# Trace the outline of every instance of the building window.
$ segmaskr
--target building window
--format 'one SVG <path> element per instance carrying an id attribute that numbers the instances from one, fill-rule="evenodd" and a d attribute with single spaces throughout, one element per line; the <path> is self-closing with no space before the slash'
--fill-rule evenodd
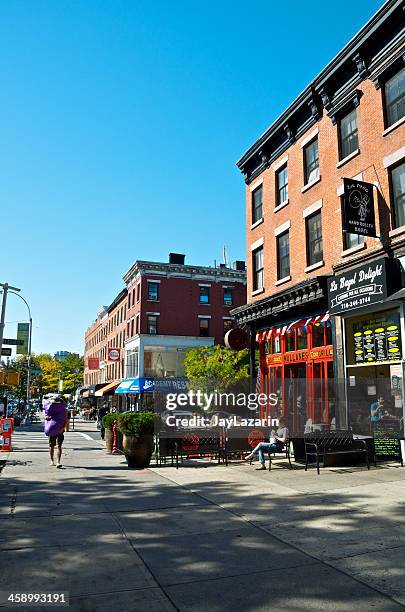
<path id="1" fill-rule="evenodd" d="M 210 287 L 202 286 L 200 286 L 199 303 L 207 305 L 210 304 Z"/>
<path id="2" fill-rule="evenodd" d="M 391 126 L 405 116 L 405 67 L 386 82 L 384 90 L 385 94 L 386 127 Z"/>
<path id="3" fill-rule="evenodd" d="M 280 205 L 284 203 L 288 200 L 288 169 L 287 165 L 286 165 L 276 172 L 276 204 Z"/>
<path id="4" fill-rule="evenodd" d="M 252 223 L 257 222 L 262 219 L 262 187 L 259 187 L 253 192 L 252 197 Z"/>
<path id="5" fill-rule="evenodd" d="M 343 159 L 358 149 L 358 139 L 357 116 L 356 108 L 341 118 L 339 122 L 339 135 L 340 155 L 340 159 Z"/>
<path id="6" fill-rule="evenodd" d="M 319 164 L 318 143 L 318 139 L 316 139 L 313 141 L 304 148 L 304 176 L 305 184 L 308 184 L 318 179 L 319 177 Z"/>
<path id="7" fill-rule="evenodd" d="M 203 337 L 209 337 L 209 329 L 210 319 L 208 318 L 199 318 L 199 335 Z"/>
<path id="8" fill-rule="evenodd" d="M 223 319 L 223 331 L 224 337 L 228 331 L 233 328 L 233 320 L 231 319 Z"/>
<path id="9" fill-rule="evenodd" d="M 289 231 L 287 231 L 276 237 L 277 245 L 277 279 L 279 280 L 289 276 L 290 272 L 290 264 L 289 241 Z"/>
<path id="10" fill-rule="evenodd" d="M 140 333 L 140 328 L 139 324 L 140 322 L 140 318 L 139 313 L 136 317 L 135 322 L 135 333 L 138 334 Z"/>
<path id="11" fill-rule="evenodd" d="M 158 334 L 158 315 L 154 315 L 151 314 L 147 315 L 147 333 L 150 334 L 154 335 Z"/>
<path id="12" fill-rule="evenodd" d="M 364 240 L 364 236 L 347 232 L 344 232 L 343 236 L 344 244 L 344 249 L 346 250 L 352 248 L 361 244 L 363 244 Z"/>
<path id="13" fill-rule="evenodd" d="M 392 199 L 393 221 L 392 226 L 395 228 L 400 227 L 405 225 L 405 161 L 391 170 L 391 189 Z"/>
<path id="14" fill-rule="evenodd" d="M 159 283 L 155 282 L 148 282 L 148 300 L 151 301 L 159 301 Z"/>
<path id="15" fill-rule="evenodd" d="M 132 319 L 131 322 L 131 337 L 135 336 L 134 335 L 134 319 Z"/>
<path id="16" fill-rule="evenodd" d="M 323 248 L 322 231 L 321 212 L 319 212 L 306 219 L 307 248 L 307 261 L 309 267 L 323 260 Z"/>
<path id="17" fill-rule="evenodd" d="M 223 301 L 225 306 L 232 306 L 233 302 L 233 292 L 232 288 L 228 287 L 224 287 Z"/>
<path id="18" fill-rule="evenodd" d="M 139 282 L 136 288 L 136 299 L 138 303 L 140 299 L 140 289 L 141 285 Z"/>
<path id="19" fill-rule="evenodd" d="M 264 266 L 263 247 L 259 248 L 252 252 L 253 262 L 253 291 L 259 290 L 264 288 Z"/>

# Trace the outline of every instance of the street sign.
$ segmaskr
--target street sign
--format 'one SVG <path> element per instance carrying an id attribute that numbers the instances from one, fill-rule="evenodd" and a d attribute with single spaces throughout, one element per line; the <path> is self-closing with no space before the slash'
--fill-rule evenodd
<path id="1" fill-rule="evenodd" d="M 41 369 L 31 369 L 31 374 L 38 375 L 42 374 L 43 372 L 43 370 Z"/>
<path id="2" fill-rule="evenodd" d="M 24 344 L 24 340 L 20 339 L 13 339 L 3 338 L 3 343 L 4 345 L 23 346 Z"/>
<path id="3" fill-rule="evenodd" d="M 18 323 L 17 330 L 17 335 L 18 339 L 23 341 L 21 345 L 18 345 L 17 350 L 17 354 L 27 355 L 28 351 L 29 335 L 29 323 Z"/>
<path id="4" fill-rule="evenodd" d="M 12 354 L 12 349 L 10 348 L 2 348 L 1 352 L 1 356 L 11 356 Z"/>

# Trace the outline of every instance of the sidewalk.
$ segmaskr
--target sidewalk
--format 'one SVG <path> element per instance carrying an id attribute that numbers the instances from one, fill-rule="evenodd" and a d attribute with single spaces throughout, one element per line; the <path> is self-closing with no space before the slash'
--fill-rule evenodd
<path id="1" fill-rule="evenodd" d="M 0 590 L 33 592 L 70 591 L 70 610 L 90 612 L 182 610 L 186 611 L 261 610 L 303 611 L 308 610 L 402 610 L 405 606 L 405 469 L 395 466 L 367 470 L 327 469 L 318 477 L 314 471 L 290 470 L 275 466 L 272 472 L 256 472 L 252 465 L 219 466 L 200 463 L 178 469 L 166 467 L 128 471 L 124 457 L 106 455 L 100 441 L 81 436 L 79 422 L 67 436 L 63 471 L 49 466 L 46 439 L 40 432 L 22 436 L 0 476 L 2 535 L 0 546 L 2 557 Z"/>

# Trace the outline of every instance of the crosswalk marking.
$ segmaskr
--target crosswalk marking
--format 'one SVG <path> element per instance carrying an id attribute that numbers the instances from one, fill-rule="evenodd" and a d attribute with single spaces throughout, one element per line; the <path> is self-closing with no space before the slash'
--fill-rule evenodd
<path id="1" fill-rule="evenodd" d="M 14 431 L 12 435 L 12 445 L 14 448 L 21 447 L 27 448 L 42 447 L 48 443 L 47 436 L 41 431 L 32 432 L 18 431 Z M 71 432 L 65 432 L 65 443 L 70 443 L 68 442 L 76 443 L 80 441 L 100 442 L 100 440 L 95 440 L 88 435 L 82 432 Z"/>

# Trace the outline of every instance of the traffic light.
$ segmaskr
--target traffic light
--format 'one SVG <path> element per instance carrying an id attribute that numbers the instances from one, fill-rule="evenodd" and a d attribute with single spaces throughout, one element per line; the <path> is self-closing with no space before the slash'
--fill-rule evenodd
<path id="1" fill-rule="evenodd" d="M 5 382 L 4 384 L 12 386 L 17 385 L 19 384 L 20 380 L 20 376 L 19 372 L 7 372 L 5 378 Z"/>

